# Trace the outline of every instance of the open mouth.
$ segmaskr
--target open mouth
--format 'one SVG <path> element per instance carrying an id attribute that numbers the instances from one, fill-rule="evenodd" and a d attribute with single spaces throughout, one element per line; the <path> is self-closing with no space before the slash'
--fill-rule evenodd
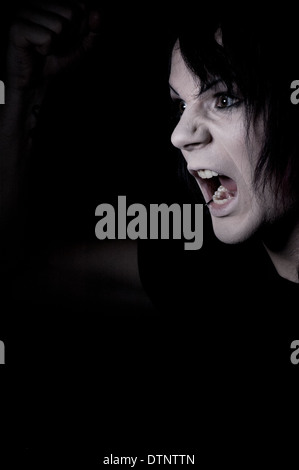
<path id="1" fill-rule="evenodd" d="M 219 205 L 223 205 L 236 196 L 237 190 L 237 186 L 234 180 L 222 174 L 219 174 L 213 170 L 204 169 L 197 171 L 197 176 L 201 177 L 200 178 L 200 184 L 204 192 L 207 199 L 207 204 L 210 204 L 212 202 Z"/>

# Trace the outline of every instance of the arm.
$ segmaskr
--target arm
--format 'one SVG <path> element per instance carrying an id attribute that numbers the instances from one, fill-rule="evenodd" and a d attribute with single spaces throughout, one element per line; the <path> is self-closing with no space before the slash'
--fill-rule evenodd
<path id="1" fill-rule="evenodd" d="M 65 70 L 75 66 L 94 46 L 98 37 L 99 15 L 97 11 L 90 11 L 79 2 L 67 3 L 56 2 L 51 0 L 37 0 L 30 4 L 30 8 L 23 7 L 16 14 L 14 23 L 10 29 L 9 44 L 7 58 L 6 95 L 6 104 L 0 107 L 0 227 L 2 242 L 1 257 L 5 258 L 9 264 L 13 264 L 12 256 L 17 256 L 15 249 L 16 242 L 19 238 L 26 212 L 25 192 L 26 186 L 26 173 L 29 163 L 33 132 L 38 120 L 38 113 L 48 89 L 54 79 Z"/>

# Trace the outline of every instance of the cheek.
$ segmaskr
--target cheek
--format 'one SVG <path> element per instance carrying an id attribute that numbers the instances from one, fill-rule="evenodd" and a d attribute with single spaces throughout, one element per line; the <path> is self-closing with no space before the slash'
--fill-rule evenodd
<path id="1" fill-rule="evenodd" d="M 241 178 L 249 188 L 253 187 L 255 169 L 257 164 L 261 148 L 261 140 L 259 135 L 252 131 L 251 130 L 247 137 L 243 124 L 239 124 L 231 128 L 231 133 L 227 132 L 225 138 L 223 135 L 223 140 L 226 151 L 229 155 Z M 231 137 L 228 139 L 228 134 Z"/>
<path id="2" fill-rule="evenodd" d="M 236 135 L 236 138 L 231 140 L 231 141 L 226 147 L 226 151 L 229 156 L 232 163 L 235 168 L 241 182 L 243 180 L 245 184 L 251 187 L 253 182 L 254 171 L 256 163 L 256 159 L 254 159 L 254 155 L 249 151 L 243 139 Z"/>

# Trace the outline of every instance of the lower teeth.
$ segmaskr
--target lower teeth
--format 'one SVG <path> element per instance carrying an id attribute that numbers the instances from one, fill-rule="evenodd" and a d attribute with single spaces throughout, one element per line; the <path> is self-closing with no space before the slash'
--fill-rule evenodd
<path id="1" fill-rule="evenodd" d="M 233 197 L 228 190 L 228 189 L 221 185 L 215 192 L 212 198 L 213 198 L 213 201 L 217 204 L 223 204 Z"/>

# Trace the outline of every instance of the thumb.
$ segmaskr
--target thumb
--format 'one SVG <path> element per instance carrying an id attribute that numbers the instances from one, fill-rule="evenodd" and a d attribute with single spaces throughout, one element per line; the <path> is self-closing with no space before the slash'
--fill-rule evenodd
<path id="1" fill-rule="evenodd" d="M 80 41 L 77 48 L 73 49 L 63 56 L 53 55 L 48 58 L 48 62 L 47 66 L 49 75 L 53 74 L 53 69 L 55 72 L 55 74 L 60 71 L 77 65 L 96 45 L 100 36 L 100 32 L 101 22 L 100 14 L 98 10 L 91 10 L 87 19 L 87 23 L 86 28 L 85 35 Z"/>
<path id="2" fill-rule="evenodd" d="M 89 15 L 89 30 L 94 33 L 99 33 L 100 29 L 101 21 L 101 16 L 99 11 L 97 10 L 92 10 Z"/>
<path id="3" fill-rule="evenodd" d="M 95 10 L 94 10 L 89 13 L 88 28 L 88 32 L 83 41 L 83 46 L 86 51 L 87 51 L 93 47 L 96 43 L 99 37 L 100 30 L 101 24 L 101 17 L 99 11 Z"/>

